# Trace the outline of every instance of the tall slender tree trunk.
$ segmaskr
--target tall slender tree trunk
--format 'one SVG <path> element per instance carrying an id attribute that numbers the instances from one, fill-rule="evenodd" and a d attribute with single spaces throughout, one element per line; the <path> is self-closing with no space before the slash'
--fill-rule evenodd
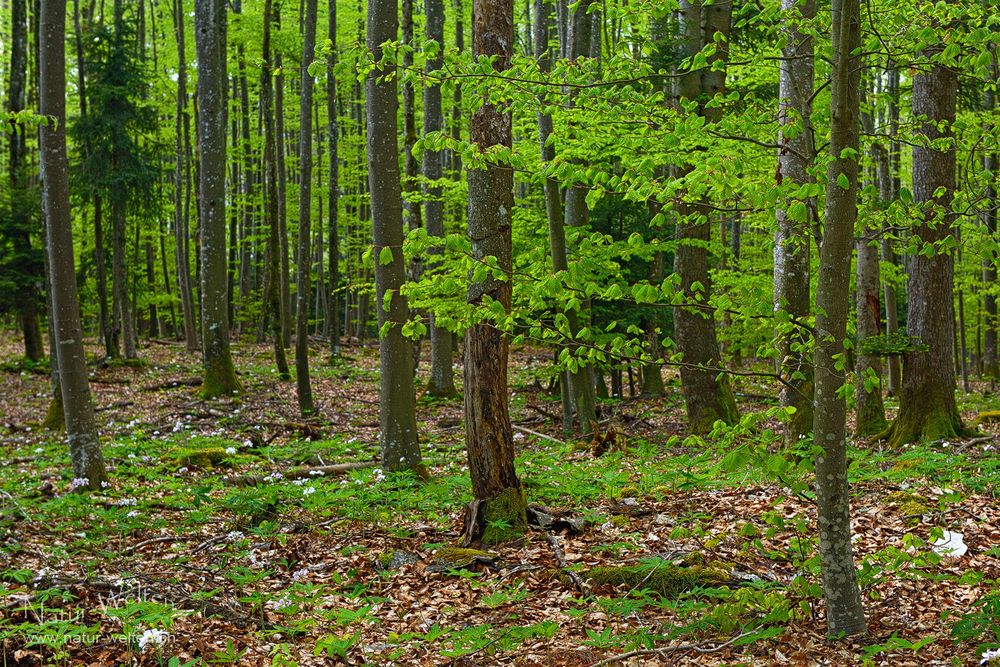
<path id="1" fill-rule="evenodd" d="M 508 373 L 508 340 L 492 321 L 472 325 L 466 333 L 464 379 L 466 448 L 474 498 L 466 519 L 465 541 L 478 538 L 487 544 L 503 542 L 524 532 L 527 527 L 525 494 L 514 466 L 514 450 L 509 412 Z M 467 297 L 469 305 L 480 306 L 485 296 L 502 305 L 506 312 L 511 306 L 513 172 L 509 165 L 488 163 L 484 168 L 468 170 L 469 199 L 468 228 L 474 258 L 480 262 L 491 256 L 508 277 L 504 281 L 488 275 L 482 282 L 470 282 Z M 513 54 L 513 0 L 473 0 L 473 58 L 495 57 L 494 68 L 501 72 L 510 68 Z M 509 108 L 493 103 L 488 97 L 472 116 L 470 139 L 480 152 L 484 152 L 494 146 L 510 147 L 512 143 L 512 117 Z"/>
<path id="2" fill-rule="evenodd" d="M 908 259 L 909 309 L 907 315 L 907 334 L 919 340 L 927 348 L 907 351 L 903 357 L 903 375 L 899 395 L 900 411 L 887 434 L 890 447 L 898 447 L 906 443 L 938 440 L 957 436 L 964 431 L 955 398 L 955 373 L 952 359 L 954 348 L 953 257 L 948 250 L 927 255 L 919 252 Z M 921 145 L 914 145 L 912 163 L 914 200 L 924 211 L 924 221 L 911 227 L 920 244 L 941 248 L 940 243 L 953 235 L 954 216 L 951 207 L 956 185 L 954 148 L 939 150 Z M 919 131 L 928 142 L 952 136 L 952 124 L 955 120 L 958 77 L 954 69 L 935 63 L 929 72 L 919 72 L 913 76 L 912 111 L 913 118 L 927 117 Z M 924 52 L 932 60 L 943 46 L 939 45 Z"/>
<path id="3" fill-rule="evenodd" d="M 454 379 L 453 363 L 452 332 L 439 326 L 435 314 L 430 313 L 431 364 L 428 392 L 431 396 L 450 397 L 457 395 Z M 443 176 L 443 155 L 441 151 L 425 150 L 423 156 L 423 171 L 428 183 L 425 187 L 425 218 L 428 235 L 441 238 L 445 235 L 443 202 L 441 198 L 442 191 L 438 182 Z M 436 76 L 443 63 L 444 39 L 444 0 L 424 0 L 427 39 L 435 41 L 439 46 L 435 57 L 429 57 L 426 64 L 426 72 L 431 77 Z M 443 114 L 440 84 L 432 81 L 424 88 L 423 99 L 424 113 L 423 130 L 425 135 L 443 130 Z M 432 259 L 431 269 L 435 266 Z"/>
<path id="4" fill-rule="evenodd" d="M 299 165 L 300 169 L 298 237 L 296 263 L 296 333 L 295 356 L 297 393 L 300 412 L 305 415 L 315 411 L 309 375 L 308 327 L 310 307 L 310 282 L 311 260 L 310 246 L 312 194 L 312 106 L 314 81 L 308 67 L 314 57 L 317 16 L 317 0 L 305 0 L 304 35 L 301 69 L 300 116 L 299 135 Z"/>
<path id="5" fill-rule="evenodd" d="M 1000 376 L 1000 362 L 998 358 L 997 333 L 999 324 L 997 316 L 997 298 L 992 289 L 997 285 L 997 252 L 990 252 L 982 263 L 982 279 L 985 288 L 983 302 L 985 317 L 983 357 L 983 374 L 994 381 Z M 994 178 L 987 184 L 984 204 L 979 218 L 990 240 L 995 240 L 997 233 L 997 192 Z M 982 167 L 985 172 L 995 174 L 998 166 L 996 152 L 986 152 L 982 157 Z M 993 88 L 986 86 L 983 92 L 983 109 L 989 111 L 994 111 L 996 94 Z M 992 59 L 992 78 L 994 85 L 998 78 L 998 60 L 995 48 Z M 991 123 L 984 127 L 984 137 L 996 131 L 995 125 Z"/>
<path id="6" fill-rule="evenodd" d="M 865 632 L 867 627 L 854 562 L 850 521 L 850 497 L 847 473 L 846 422 L 846 401 L 841 391 L 846 379 L 843 360 L 850 300 L 848 287 L 853 235 L 857 214 L 861 44 L 860 8 L 858 0 L 834 0 L 832 9 L 834 58 L 831 82 L 831 137 L 826 196 L 826 217 L 821 247 L 816 305 L 814 431 L 814 444 L 820 449 L 815 462 L 820 556 L 829 635 L 851 635 Z"/>
<path id="7" fill-rule="evenodd" d="M 860 234 L 855 241 L 857 252 L 855 302 L 857 348 L 854 367 L 855 377 L 855 435 L 860 436 L 870 436 L 882 432 L 887 426 L 881 388 L 882 364 L 879 355 L 865 353 L 864 340 L 881 334 L 881 321 L 879 247 L 877 236 L 881 230 L 862 223 L 860 227 Z M 878 186 L 878 145 L 873 142 L 870 151 L 873 168 L 869 170 L 869 185 Z M 869 112 L 865 111 L 860 114 L 862 128 L 871 137 L 875 132 L 874 116 Z M 873 379 L 878 380 L 877 384 L 870 387 Z"/>
<path id="8" fill-rule="evenodd" d="M 379 64 L 383 56 L 382 43 L 396 39 L 398 23 L 397 2 L 368 3 L 366 41 L 377 65 L 369 74 L 365 83 L 368 170 L 374 245 L 376 301 L 380 334 L 380 437 L 382 464 L 388 470 L 414 469 L 422 471 L 415 412 L 412 345 L 401 330 L 410 315 L 407 300 L 401 292 L 405 279 L 405 262 L 403 252 L 403 214 L 397 138 L 397 86 L 395 78 L 386 78 L 386 70 Z"/>
<path id="9" fill-rule="evenodd" d="M 175 131 L 174 214 L 173 218 L 177 279 L 183 317 L 184 333 L 187 353 L 194 353 L 198 348 L 198 339 L 190 272 L 189 239 L 190 220 L 188 216 L 190 193 L 190 166 L 187 160 L 187 149 L 184 139 L 187 135 L 187 75 L 185 41 L 185 14 L 182 0 L 174 0 L 174 18 L 179 61 Z"/>
<path id="10" fill-rule="evenodd" d="M 880 174 L 879 179 L 880 197 L 886 204 L 898 197 L 899 142 L 897 138 L 898 134 L 899 106 L 899 70 L 893 63 L 887 69 L 889 102 L 888 116 L 889 126 L 889 140 L 879 167 Z M 883 281 L 885 309 L 885 331 L 888 336 L 894 334 L 899 330 L 895 287 L 889 279 Z M 887 394 L 893 397 L 897 394 L 900 382 L 901 368 L 899 355 L 892 355 L 887 358 Z M 881 262 L 888 265 L 896 263 L 890 234 L 885 233 L 881 242 L 880 255 Z"/>
<path id="11" fill-rule="evenodd" d="M 226 5 L 225 0 L 195 0 L 195 30 L 198 66 L 197 92 L 199 103 L 198 133 L 201 159 L 199 176 L 201 253 L 202 338 L 204 374 L 202 393 L 206 398 L 240 392 L 242 388 L 236 376 L 230 350 L 230 331 L 227 308 L 226 203 L 225 194 L 226 144 L 226 36 L 227 28 Z"/>
<path id="12" fill-rule="evenodd" d="M 554 177 L 546 177 L 543 185 L 550 246 L 554 272 L 566 271 L 568 267 L 562 202 L 557 181 Z M 552 4 L 543 0 L 535 0 L 534 54 L 541 70 L 546 72 L 550 70 L 552 58 L 549 46 L 549 27 L 552 10 Z M 572 434 L 574 405 L 573 394 L 573 380 L 568 370 L 561 370 L 559 378 L 564 434 L 568 436 Z M 544 166 L 555 158 L 555 148 L 549 142 L 553 131 L 553 122 L 551 116 L 542 112 L 540 104 L 537 119 L 541 157 Z M 571 333 L 575 334 L 575 312 L 572 312 Z M 560 346 L 556 358 L 558 363 L 562 348 Z"/>
<path id="13" fill-rule="evenodd" d="M 53 313 L 61 392 L 67 436 L 75 478 L 85 480 L 88 489 L 100 491 L 107 478 L 94 416 L 79 316 L 79 304 L 76 283 L 65 132 L 65 34 L 66 0 L 42 0 L 40 5 L 39 28 L 39 109 L 42 115 L 54 121 L 39 128 L 43 211 L 46 220 L 47 248 L 51 277 Z"/>
<path id="14" fill-rule="evenodd" d="M 732 424 L 738 419 L 738 411 L 728 378 L 720 373 L 721 355 L 717 339 L 714 311 L 709 304 L 711 292 L 706 245 L 710 242 L 712 208 L 706 204 L 687 203 L 680 206 L 681 219 L 676 226 L 675 236 L 677 243 L 674 260 L 674 270 L 681 280 L 680 286 L 688 303 L 696 305 L 676 309 L 674 315 L 675 342 L 684 360 L 680 372 L 690 429 L 696 433 L 707 433 L 717 419 Z M 705 43 L 717 41 L 718 49 L 708 63 L 723 62 L 727 59 L 732 3 L 715 3 L 704 8 L 705 20 L 702 28 L 702 3 L 682 0 L 679 16 L 685 56 L 691 57 L 700 52 Z M 699 100 L 700 112 L 709 122 L 718 122 L 722 109 L 705 107 L 705 101 L 724 91 L 725 67 L 718 71 L 713 67 L 703 71 L 688 71 L 680 80 L 680 96 L 689 100 Z"/>
<path id="15" fill-rule="evenodd" d="M 14 115 L 25 108 L 25 87 L 27 68 L 27 13 L 25 0 L 13 0 L 11 5 L 10 76 L 7 104 L 7 110 Z M 25 357 L 31 361 L 41 361 L 45 352 L 38 317 L 39 292 L 34 282 L 21 286 L 17 299 L 19 306 L 18 320 L 22 330 Z M 8 166 L 9 185 L 12 190 L 24 191 L 26 182 L 23 172 L 26 155 L 26 130 L 22 124 L 13 124 L 8 134 L 9 142 Z M 30 230 L 31 220 L 23 206 L 19 203 L 20 197 L 11 196 L 11 223 L 13 230 L 14 252 L 23 257 L 32 253 Z"/>
<path id="16" fill-rule="evenodd" d="M 565 195 L 565 212 L 560 225 L 559 220 L 550 218 L 549 225 L 554 267 L 556 271 L 568 271 L 568 266 L 564 226 L 581 227 L 589 226 L 589 212 L 586 200 L 587 189 L 582 183 L 572 183 L 567 187 Z M 590 434 L 596 421 L 596 380 L 592 364 L 581 362 L 575 372 L 568 372 L 579 430 L 584 435 Z M 575 60 L 590 55 L 590 43 L 591 25 L 587 11 L 593 0 L 583 0 L 572 13 L 569 19 L 570 58 Z M 589 300 L 583 302 L 579 311 L 572 309 L 566 312 L 571 340 L 570 351 L 580 349 L 574 342 L 582 324 L 589 319 Z"/>
<path id="17" fill-rule="evenodd" d="M 287 172 L 285 160 L 284 106 L 284 77 L 282 71 L 282 56 L 280 52 L 275 54 L 275 67 L 278 73 L 274 78 L 275 88 L 275 118 L 276 152 L 278 175 L 278 218 L 281 274 L 279 284 L 282 312 L 281 320 L 282 332 L 282 343 L 286 348 L 290 346 L 292 322 L 292 305 L 290 285 L 290 275 L 287 221 Z M 280 14 L 277 21 L 280 25 Z"/>
<path id="18" fill-rule="evenodd" d="M 261 101 L 264 124 L 265 143 L 264 154 L 265 176 L 265 208 L 268 230 L 266 269 L 264 296 L 266 313 L 265 317 L 270 323 L 275 361 L 281 381 L 291 379 L 282 339 L 280 287 L 280 254 L 278 208 L 278 177 L 273 99 L 273 70 L 270 47 L 273 6 L 271 0 L 265 0 L 263 38 L 262 44 Z"/>
<path id="19" fill-rule="evenodd" d="M 329 218 L 328 227 L 329 281 L 327 301 L 327 318 L 329 326 L 330 350 L 332 357 L 340 356 L 340 312 L 338 304 L 338 287 L 340 280 L 340 249 L 339 226 L 340 191 L 339 168 L 339 137 L 337 83 L 334 70 L 337 60 L 337 0 L 328 0 L 328 38 L 330 42 L 330 51 L 327 57 L 327 123 L 329 135 L 328 151 L 330 163 L 328 177 Z"/>
<path id="20" fill-rule="evenodd" d="M 806 323 L 810 310 L 810 241 L 815 223 L 816 199 L 802 201 L 790 200 L 776 210 L 773 305 L 775 313 L 787 314 L 788 330 L 779 337 L 776 370 L 787 384 L 782 385 L 779 396 L 780 405 L 795 409 L 785 426 L 784 439 L 786 447 L 791 447 L 812 428 L 812 392 L 813 374 L 808 346 L 809 332 Z M 814 44 L 811 36 L 799 30 L 799 20 L 811 21 L 816 15 L 816 1 L 810 0 L 802 4 L 794 0 L 782 0 L 786 39 L 779 75 L 779 148 L 777 179 L 781 185 L 787 179 L 793 188 L 813 181 L 808 171 L 815 157 L 810 120 L 814 87 Z"/>

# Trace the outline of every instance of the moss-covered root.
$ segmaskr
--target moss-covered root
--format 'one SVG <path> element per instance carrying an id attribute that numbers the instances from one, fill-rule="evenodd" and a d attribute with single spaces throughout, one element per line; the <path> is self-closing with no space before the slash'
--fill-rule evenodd
<path id="1" fill-rule="evenodd" d="M 964 428 L 959 415 L 942 406 L 940 409 L 918 414 L 914 411 L 909 411 L 907 416 L 902 410 L 899 416 L 880 434 L 875 439 L 886 440 L 889 448 L 897 449 L 906 444 L 939 441 L 937 440 L 958 438 L 971 433 L 968 429 Z"/>
<path id="2" fill-rule="evenodd" d="M 622 586 L 631 589 L 647 589 L 655 592 L 664 597 L 675 597 L 694 588 L 719 586 L 731 581 L 727 570 L 709 565 L 680 566 L 664 561 L 656 563 L 625 566 L 596 567 L 583 573 L 583 578 L 594 585 Z"/>
<path id="3" fill-rule="evenodd" d="M 212 362 L 206 362 L 201 393 L 202 398 L 215 398 L 221 396 L 229 396 L 243 392 L 243 386 L 238 379 L 230 356 L 226 354 L 224 359 L 218 359 Z"/>
<path id="4" fill-rule="evenodd" d="M 57 432 L 61 432 L 65 431 L 65 421 L 61 391 L 57 390 L 49 404 L 46 416 L 42 427 Z"/>
<path id="5" fill-rule="evenodd" d="M 507 542 L 522 536 L 528 529 L 526 498 L 522 486 L 515 488 L 505 488 L 492 499 L 473 501 L 468 507 L 462 543 L 464 547 L 474 543 L 486 545 L 495 545 Z"/>

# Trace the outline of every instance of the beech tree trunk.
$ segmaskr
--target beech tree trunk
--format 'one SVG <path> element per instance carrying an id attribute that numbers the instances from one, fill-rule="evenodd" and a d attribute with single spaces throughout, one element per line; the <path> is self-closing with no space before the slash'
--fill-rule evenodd
<path id="1" fill-rule="evenodd" d="M 453 397 L 458 394 L 454 382 L 452 332 L 443 327 L 438 326 L 435 315 L 430 313 L 431 363 L 428 394 L 438 397 Z M 437 183 L 443 176 L 443 156 L 441 151 L 425 150 L 423 156 L 423 174 L 427 181 L 425 189 L 425 221 L 428 234 L 439 238 L 445 236 L 443 203 L 441 199 L 442 188 Z M 437 41 L 439 48 L 436 56 L 427 60 L 426 71 L 429 75 L 435 75 L 442 66 L 443 62 L 445 17 L 443 0 L 424 0 L 427 39 Z M 423 90 L 423 130 L 425 135 L 443 130 L 443 115 L 440 83 L 431 82 Z"/>
<path id="2" fill-rule="evenodd" d="M 549 218 L 550 240 L 553 251 L 553 262 L 555 271 L 568 271 L 568 262 L 565 237 L 565 226 L 584 227 L 589 224 L 589 212 L 586 200 L 587 188 L 579 183 L 572 183 L 567 187 L 565 195 L 565 213 L 561 220 Z M 577 371 L 568 371 L 579 431 L 585 435 L 591 434 L 596 419 L 596 380 L 592 364 L 580 362 Z M 587 10 L 593 0 L 583 0 L 572 13 L 569 19 L 568 41 L 570 50 L 569 57 L 574 60 L 590 55 L 591 38 L 591 23 Z M 588 299 L 581 304 L 580 312 L 572 308 L 566 312 L 571 340 L 569 350 L 575 350 L 579 347 L 574 344 L 582 322 L 588 320 L 590 303 Z"/>
<path id="3" fill-rule="evenodd" d="M 814 356 L 815 390 L 813 429 L 815 446 L 823 450 L 816 455 L 815 468 L 820 554 L 824 595 L 826 603 L 828 635 L 851 635 L 865 632 L 867 627 L 854 562 L 850 521 L 850 497 L 847 474 L 846 401 L 841 391 L 846 379 L 844 352 L 850 303 L 849 282 L 852 242 L 857 214 L 861 44 L 859 0 L 834 0 L 832 8 L 834 57 L 831 84 L 831 136 L 826 197 L 826 217 L 821 247 L 816 304 L 816 335 Z"/>
<path id="4" fill-rule="evenodd" d="M 314 57 L 317 14 L 317 0 L 305 0 L 305 16 L 301 79 L 299 136 L 299 164 L 300 168 L 298 238 L 296 264 L 296 333 L 295 356 L 297 393 L 300 412 L 304 415 L 312 413 L 314 409 L 309 373 L 308 326 L 309 316 L 311 257 L 310 249 L 312 174 L 312 119 L 313 79 L 308 68 Z"/>
<path id="5" fill-rule="evenodd" d="M 100 490 L 108 480 L 101 451 L 89 385 L 79 314 L 69 193 L 69 168 L 66 149 L 65 82 L 65 34 L 66 0 L 42 0 L 40 4 L 39 31 L 39 112 L 53 121 L 39 127 L 43 211 L 46 220 L 47 250 L 51 275 L 51 292 L 61 395 L 67 436 L 75 478 L 85 480 L 89 490 Z"/>
<path id="6" fill-rule="evenodd" d="M 183 316 L 184 334 L 187 353 L 194 353 L 198 348 L 197 331 L 190 272 L 190 263 L 188 239 L 190 226 L 187 203 L 181 199 L 187 189 L 190 169 L 187 159 L 187 153 L 183 138 L 187 108 L 187 66 L 179 66 L 178 71 L 175 136 L 174 210 L 173 214 L 175 254 L 178 288 Z M 182 0 L 174 0 L 174 18 L 179 62 L 185 62 L 185 16 Z"/>
<path id="7" fill-rule="evenodd" d="M 680 206 L 681 219 L 676 226 L 675 236 L 677 243 L 674 260 L 674 270 L 681 279 L 680 287 L 691 307 L 676 308 L 674 315 L 675 342 L 683 361 L 680 371 L 690 430 L 695 433 L 707 433 L 717 419 L 732 424 L 738 419 L 738 411 L 728 378 L 721 374 L 721 355 L 718 343 L 713 309 L 708 305 L 711 293 L 706 245 L 711 239 L 711 207 L 695 203 L 685 203 Z M 702 29 L 702 3 L 682 1 L 679 15 L 684 56 L 691 57 L 700 52 L 705 43 L 715 41 L 716 32 L 721 36 L 716 54 L 709 59 L 709 64 L 727 59 L 732 3 L 716 3 L 705 7 L 706 20 Z M 718 121 L 721 109 L 705 109 L 705 101 L 724 90 L 725 67 L 719 72 L 708 70 L 688 71 L 680 80 L 680 96 L 689 100 L 698 100 L 701 114 L 710 122 Z"/>
<path id="8" fill-rule="evenodd" d="M 231 356 L 227 299 L 226 199 L 225 182 L 226 160 L 226 50 L 227 7 L 224 0 L 195 0 L 195 29 L 198 70 L 197 94 L 199 102 L 198 133 L 201 159 L 199 173 L 199 214 L 201 250 L 201 313 L 204 374 L 202 392 L 206 398 L 237 393 L 243 389 L 237 379 Z"/>
<path id="9" fill-rule="evenodd" d="M 909 308 L 907 316 L 907 333 L 927 348 L 908 351 L 903 356 L 903 370 L 899 398 L 900 410 L 888 433 L 889 446 L 895 448 L 907 443 L 929 441 L 955 437 L 964 431 L 955 398 L 954 344 L 953 257 L 949 250 L 938 251 L 928 256 L 920 251 L 908 259 L 908 279 Z M 951 208 L 956 185 L 954 147 L 940 150 L 915 144 L 912 155 L 913 189 L 914 200 L 924 211 L 924 222 L 912 226 L 913 233 L 924 247 L 935 246 L 953 234 L 954 215 Z M 952 135 L 951 126 L 955 119 L 958 78 L 954 69 L 934 63 L 931 70 L 917 72 L 913 78 L 912 115 L 928 119 L 919 129 L 925 143 Z M 939 45 L 923 53 L 930 61 L 943 46 Z"/>
<path id="10" fill-rule="evenodd" d="M 410 316 L 407 300 L 400 290 L 406 279 L 403 249 L 403 214 L 397 138 L 397 86 L 395 78 L 387 78 L 385 69 L 378 65 L 368 76 L 365 83 L 367 128 L 368 179 L 371 196 L 377 312 L 380 331 L 380 442 L 383 467 L 388 470 L 414 469 L 422 473 L 422 468 L 415 414 L 412 344 L 403 334 L 402 328 Z M 382 43 L 396 39 L 398 25 L 397 2 L 369 2 L 367 12 L 367 45 L 378 64 L 382 58 Z"/>
<path id="11" fill-rule="evenodd" d="M 982 275 L 985 291 L 983 302 L 985 317 L 983 355 L 983 374 L 992 380 L 1000 378 L 1000 362 L 998 358 L 997 331 L 998 327 L 997 308 L 997 299 L 993 291 L 997 283 L 996 252 L 992 252 L 983 260 Z M 997 231 L 997 194 L 994 178 L 987 185 L 984 203 L 980 218 L 989 238 L 995 240 Z M 982 156 L 983 171 L 995 174 L 998 166 L 997 153 L 987 152 Z M 983 93 L 983 109 L 991 111 L 995 109 L 995 91 L 987 86 Z M 998 80 L 998 62 L 995 48 L 992 59 L 992 79 L 994 83 Z M 984 135 L 997 131 L 992 123 L 984 129 Z"/>
<path id="12" fill-rule="evenodd" d="M 566 271 L 568 267 L 562 202 L 558 182 L 554 177 L 546 177 L 543 185 L 550 246 L 554 272 Z M 544 0 L 535 0 L 534 54 L 541 70 L 547 72 L 551 69 L 552 56 L 549 44 L 552 5 Z M 572 379 L 568 370 L 561 370 L 559 378 L 564 435 L 569 436 L 573 433 L 574 404 Z M 543 166 L 555 159 L 555 147 L 548 143 L 553 131 L 553 122 L 550 115 L 542 113 L 540 108 L 537 119 L 541 156 Z M 574 312 L 569 322 L 571 332 L 575 332 L 578 325 Z M 557 364 L 563 347 L 558 347 L 556 354 Z"/>
<path id="13" fill-rule="evenodd" d="M 878 354 L 867 354 L 864 349 L 864 340 L 881 334 L 881 322 L 879 244 L 876 237 L 881 230 L 870 226 L 863 221 L 859 226 L 860 234 L 855 241 L 857 251 L 855 301 L 857 347 L 854 366 L 855 380 L 855 436 L 869 436 L 881 433 L 887 425 L 881 390 L 882 362 Z M 869 171 L 868 185 L 878 187 L 878 145 L 873 141 L 870 151 L 872 167 Z M 862 127 L 869 136 L 873 136 L 875 131 L 874 116 L 865 110 L 860 116 Z M 872 379 L 879 381 L 869 389 Z"/>
<path id="14" fill-rule="evenodd" d="M 274 78 L 275 90 L 275 118 L 276 152 L 278 175 L 278 217 L 280 256 L 280 273 L 279 288 L 282 312 L 281 319 L 282 343 L 285 348 L 290 347 L 292 323 L 292 303 L 290 285 L 290 270 L 287 222 L 287 172 L 285 158 L 284 110 L 284 79 L 282 65 L 282 56 L 279 51 L 275 56 L 274 68 L 279 72 Z M 280 23 L 280 15 L 276 15 L 276 23 Z"/>
<path id="15" fill-rule="evenodd" d="M 340 279 L 339 198 L 339 126 L 337 116 L 337 83 L 334 70 L 337 60 L 337 0 L 328 0 L 328 38 L 330 42 L 330 52 L 327 58 L 327 121 L 329 136 L 329 165 L 328 182 L 329 214 L 328 230 L 329 280 L 327 303 L 327 319 L 329 326 L 330 350 L 332 357 L 340 356 L 340 311 L 338 305 L 338 286 Z"/>
<path id="16" fill-rule="evenodd" d="M 466 334 L 464 380 L 466 450 L 475 501 L 467 519 L 466 539 L 480 538 L 486 545 L 503 542 L 523 533 L 527 527 L 525 494 L 515 470 L 507 379 L 508 340 L 493 322 L 482 322 L 469 328 Z M 492 256 L 509 277 L 512 270 L 512 246 L 513 172 L 509 165 L 487 164 L 485 168 L 468 170 L 469 199 L 468 228 L 474 258 L 480 262 Z M 473 0 L 473 57 L 496 56 L 494 67 L 499 72 L 510 68 L 514 41 L 512 0 Z M 481 153 L 493 146 L 511 147 L 512 139 L 512 117 L 508 108 L 494 104 L 487 98 L 471 119 L 471 141 Z M 510 278 L 501 281 L 489 274 L 482 282 L 470 282 L 467 297 L 469 305 L 478 306 L 486 295 L 510 311 L 512 291 Z"/>
<path id="17" fill-rule="evenodd" d="M 27 66 L 27 16 L 25 0 L 13 0 L 11 5 L 10 70 L 7 110 L 13 114 L 19 113 L 25 107 L 25 85 Z M 39 293 L 35 283 L 21 284 L 17 298 L 19 305 L 18 320 L 22 330 L 25 357 L 31 361 L 39 361 L 44 357 L 45 351 L 38 316 Z M 26 153 L 26 129 L 21 123 L 9 125 L 9 146 L 8 163 L 9 187 L 13 190 L 23 191 L 27 182 L 23 172 Z M 33 256 L 30 233 L 31 219 L 26 208 L 18 202 L 20 196 L 9 196 L 14 253 L 24 258 Z"/>
<path id="18" fill-rule="evenodd" d="M 785 447 L 791 447 L 812 428 L 813 373 L 807 344 L 809 336 L 807 321 L 810 311 L 810 241 L 815 223 L 816 199 L 790 200 L 776 212 L 773 303 L 775 313 L 787 314 L 786 331 L 779 337 L 776 370 L 787 383 L 780 386 L 779 405 L 795 409 L 785 426 L 784 437 Z M 787 179 L 792 188 L 814 181 L 808 171 L 815 157 L 810 120 L 814 87 L 814 46 L 812 36 L 799 31 L 799 19 L 809 21 L 816 16 L 816 0 L 800 3 L 796 0 L 782 0 L 786 38 L 779 74 L 779 148 L 777 179 L 780 185 Z"/>
<path id="19" fill-rule="evenodd" d="M 265 318 L 270 324 L 275 361 L 280 380 L 291 379 L 282 338 L 282 318 L 280 294 L 280 254 L 278 208 L 278 177 L 273 99 L 273 67 L 271 61 L 271 28 L 273 8 L 272 0 L 265 0 L 262 48 L 261 99 L 265 138 L 264 156 L 265 178 L 265 208 L 268 230 L 264 295 Z"/>

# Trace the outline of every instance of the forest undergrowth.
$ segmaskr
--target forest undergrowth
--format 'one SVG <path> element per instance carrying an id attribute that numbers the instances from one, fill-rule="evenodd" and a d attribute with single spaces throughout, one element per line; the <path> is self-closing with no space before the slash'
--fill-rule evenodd
<path id="1" fill-rule="evenodd" d="M 994 426 L 986 421 L 975 438 L 886 450 L 877 443 L 855 442 L 850 449 L 854 544 L 869 623 L 869 634 L 835 642 L 824 635 L 809 451 L 781 451 L 780 424 L 767 386 L 737 377 L 736 390 L 746 416 L 734 427 L 719 427 L 703 438 L 686 436 L 678 379 L 670 372 L 666 399 L 625 398 L 601 401 L 600 448 L 562 438 L 558 394 L 547 391 L 549 357 L 526 347 L 512 351 L 511 412 L 519 452 L 517 465 L 537 526 L 522 539 L 485 552 L 457 548 L 465 506 L 471 500 L 460 402 L 418 398 L 418 421 L 428 481 L 378 468 L 377 351 L 365 346 L 346 347 L 343 358 L 313 367 L 317 418 L 298 417 L 293 384 L 277 381 L 266 346 L 240 344 L 233 353 L 247 391 L 239 399 L 201 400 L 197 392 L 198 361 L 173 342 L 147 346 L 142 365 L 93 366 L 91 379 L 112 485 L 100 494 L 76 494 L 63 438 L 40 427 L 50 398 L 47 370 L 11 362 L 0 371 L 0 439 L 5 466 L 0 485 L 0 628 L 5 666 L 64 665 L 610 665 L 970 665 L 1000 641 L 1000 509 L 995 499 L 1000 470 Z M 1000 404 L 991 387 L 981 386 L 959 401 L 967 424 Z M 13 345 L 3 344 L 0 359 L 18 358 Z"/>

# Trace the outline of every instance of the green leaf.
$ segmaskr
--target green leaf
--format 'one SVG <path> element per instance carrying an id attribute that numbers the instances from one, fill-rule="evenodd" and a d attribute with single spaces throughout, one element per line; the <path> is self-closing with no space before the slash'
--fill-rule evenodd
<path id="1" fill-rule="evenodd" d="M 840 173 L 837 177 L 837 183 L 842 189 L 846 190 L 850 190 L 850 182 L 846 174 Z"/>
<path id="2" fill-rule="evenodd" d="M 393 263 L 393 253 L 391 247 L 386 246 L 381 249 L 379 253 L 379 263 L 384 266 Z"/>

